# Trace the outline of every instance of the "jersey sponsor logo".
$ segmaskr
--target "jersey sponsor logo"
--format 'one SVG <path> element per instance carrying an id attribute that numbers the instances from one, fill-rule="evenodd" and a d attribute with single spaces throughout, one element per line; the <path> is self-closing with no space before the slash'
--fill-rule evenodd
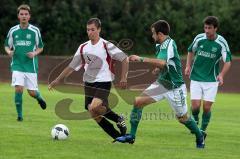
<path id="1" fill-rule="evenodd" d="M 26 37 L 27 39 L 31 39 L 31 34 L 27 34 Z"/>
<path id="2" fill-rule="evenodd" d="M 16 46 L 30 46 L 31 45 L 31 41 L 18 40 L 17 42 L 16 40 Z"/>
<path id="3" fill-rule="evenodd" d="M 202 51 L 200 51 L 196 54 L 199 56 L 201 56 L 209 58 L 215 58 L 216 56 L 216 54 L 212 54 L 208 52 Z"/>

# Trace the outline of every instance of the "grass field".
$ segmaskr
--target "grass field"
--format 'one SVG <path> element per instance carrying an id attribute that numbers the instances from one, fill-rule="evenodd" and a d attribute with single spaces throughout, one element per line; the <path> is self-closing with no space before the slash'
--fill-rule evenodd
<path id="1" fill-rule="evenodd" d="M 13 101 L 13 88 L 8 84 L 1 83 L 0 86 L 0 151 L 0 159 L 71 159 L 78 159 L 82 158 L 87 159 L 97 158 L 108 159 L 112 158 L 121 159 L 135 159 L 139 158 L 143 159 L 147 158 L 182 159 L 225 159 L 229 158 L 234 159 L 239 159 L 240 153 L 240 129 L 239 125 L 240 121 L 239 112 L 240 94 L 218 94 L 216 103 L 214 105 L 212 119 L 208 131 L 208 136 L 206 142 L 206 149 L 200 150 L 195 148 L 195 140 L 194 136 L 190 134 L 184 126 L 180 124 L 173 118 L 171 110 L 166 101 L 149 106 L 144 109 L 144 115 L 139 127 L 136 141 L 134 145 L 126 144 L 111 144 L 112 139 L 107 136 L 97 125 L 93 120 L 61 120 L 55 113 L 55 104 L 61 99 L 68 97 L 75 100 L 71 108 L 72 112 L 78 112 L 83 111 L 83 97 L 78 95 L 70 94 L 65 94 L 57 92 L 48 92 L 46 85 L 40 85 L 40 89 L 48 104 L 47 110 L 41 110 L 35 100 L 29 97 L 25 90 L 23 102 L 24 122 L 17 122 L 15 108 Z M 64 141 L 53 141 L 50 136 L 51 127 L 58 123 L 62 123 L 68 126 L 70 130 L 70 137 Z M 132 107 L 120 99 L 119 106 L 114 109 L 117 112 L 122 113 L 128 117 Z M 156 116 L 151 119 L 149 115 L 154 112 L 161 112 L 160 114 L 168 115 L 168 118 L 164 116 Z M 129 128 L 129 117 L 126 122 Z"/>

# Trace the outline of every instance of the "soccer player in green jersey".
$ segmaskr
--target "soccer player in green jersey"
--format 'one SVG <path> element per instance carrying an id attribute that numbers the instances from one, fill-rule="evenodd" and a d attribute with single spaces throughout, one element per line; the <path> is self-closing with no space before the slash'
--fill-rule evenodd
<path id="1" fill-rule="evenodd" d="M 134 143 L 136 135 L 137 128 L 141 118 L 142 114 L 142 108 L 150 104 L 166 99 L 168 100 L 170 105 L 175 112 L 177 119 L 178 117 L 179 122 L 183 124 L 196 135 L 196 144 L 197 148 L 204 148 L 204 137 L 202 133 L 198 127 L 196 123 L 192 118 L 188 116 L 187 112 L 186 91 L 186 87 L 183 80 L 182 73 L 182 68 L 175 41 L 169 37 L 170 27 L 168 23 L 164 20 L 160 20 L 152 24 L 151 29 L 153 38 L 157 44 L 156 47 L 156 58 L 146 58 L 135 55 L 130 56 L 129 59 L 131 61 L 136 61 L 144 63 L 148 63 L 153 65 L 157 68 L 153 71 L 156 72 L 160 71 L 156 82 L 152 83 L 147 89 L 146 88 L 140 96 L 135 98 L 134 105 L 131 113 L 130 120 L 131 128 L 130 133 L 120 137 L 116 138 L 115 142 L 116 141 L 124 143 Z"/>
<path id="2" fill-rule="evenodd" d="M 13 27 L 9 30 L 7 37 L 5 41 L 5 50 L 8 55 L 12 58 L 11 66 L 12 76 L 12 84 L 15 88 L 15 103 L 18 117 L 17 118 L 18 122 L 23 120 L 22 109 L 22 96 L 24 87 L 27 88 L 29 95 L 36 99 L 40 105 L 42 109 L 46 109 L 46 103 L 41 96 L 38 90 L 37 76 L 38 70 L 38 60 L 37 55 L 43 51 L 43 44 L 40 32 L 38 28 L 30 24 L 29 25 L 30 15 L 30 7 L 25 4 L 19 6 L 17 10 L 17 14 L 20 24 Z"/>
<path id="3" fill-rule="evenodd" d="M 190 88 L 191 99 L 192 109 L 192 114 L 196 122 L 199 123 L 199 117 L 198 117 L 200 110 L 201 105 L 203 102 L 203 112 L 202 117 L 201 130 L 205 133 L 207 127 L 209 123 L 211 116 L 211 108 L 213 103 L 214 103 L 217 92 L 219 86 L 223 85 L 224 81 L 224 76 L 228 71 L 230 67 L 231 63 L 231 53 L 228 46 L 227 42 L 222 36 L 217 34 L 218 24 L 218 18 L 214 16 L 209 16 L 204 19 L 204 29 L 205 33 L 197 35 L 191 45 L 189 46 L 188 51 L 187 62 L 185 70 L 185 75 L 190 76 L 191 81 Z M 224 64 L 221 72 L 219 68 L 219 63 L 222 58 Z M 193 57 L 194 57 L 193 65 L 191 65 Z"/>

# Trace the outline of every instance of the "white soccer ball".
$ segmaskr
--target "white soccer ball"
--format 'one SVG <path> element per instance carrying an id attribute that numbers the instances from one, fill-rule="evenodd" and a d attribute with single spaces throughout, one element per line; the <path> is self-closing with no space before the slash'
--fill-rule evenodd
<path id="1" fill-rule="evenodd" d="M 51 135 L 53 139 L 58 140 L 64 140 L 68 138 L 69 134 L 69 130 L 65 125 L 61 124 L 58 124 L 54 126 L 51 131 Z"/>

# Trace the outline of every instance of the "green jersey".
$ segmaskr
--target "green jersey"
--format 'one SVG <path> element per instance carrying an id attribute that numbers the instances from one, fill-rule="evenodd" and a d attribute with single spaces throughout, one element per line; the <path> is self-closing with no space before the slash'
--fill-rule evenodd
<path id="1" fill-rule="evenodd" d="M 207 37 L 205 33 L 201 34 L 197 35 L 191 45 L 189 46 L 188 51 L 190 53 L 194 53 L 195 55 L 194 61 L 192 67 L 191 73 L 190 75 L 190 79 L 196 81 L 211 82 L 215 82 L 217 81 L 217 77 L 219 73 L 219 63 L 222 58 L 224 62 L 228 62 L 231 61 L 231 53 L 228 46 L 227 41 L 221 36 L 219 34 L 215 40 L 211 40 L 207 39 Z"/>
<path id="2" fill-rule="evenodd" d="M 158 78 L 158 82 L 162 84 L 165 88 L 170 89 L 168 90 L 180 87 L 184 83 L 182 75 L 182 70 L 180 58 L 178 53 L 177 48 L 175 41 L 168 37 L 163 43 L 159 44 L 156 45 L 157 52 L 156 53 L 157 59 L 160 59 L 166 61 L 166 64 L 163 69 L 162 68 Z"/>
<path id="3" fill-rule="evenodd" d="M 38 71 L 38 60 L 37 56 L 30 58 L 27 55 L 27 53 L 35 51 L 38 48 L 43 48 L 43 44 L 40 32 L 38 28 L 30 24 L 29 24 L 27 28 L 26 29 L 22 29 L 19 24 L 13 27 L 12 27 L 8 33 L 7 37 L 5 41 L 5 46 L 6 46 L 14 50 L 14 53 L 12 59 L 11 65 L 11 69 L 12 71 L 16 71 L 32 73 L 37 73 Z"/>

